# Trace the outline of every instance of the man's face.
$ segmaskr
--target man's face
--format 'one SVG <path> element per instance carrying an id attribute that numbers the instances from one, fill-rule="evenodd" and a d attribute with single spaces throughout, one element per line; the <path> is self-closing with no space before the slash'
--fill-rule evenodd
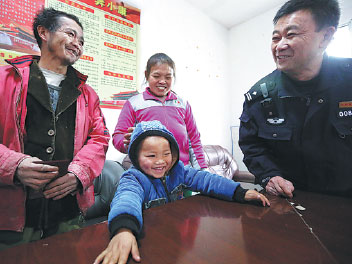
<path id="1" fill-rule="evenodd" d="M 316 24 L 310 11 L 306 10 L 300 10 L 298 11 L 283 17 L 278 20 L 274 28 L 271 47 L 274 60 L 278 69 L 284 72 L 291 77 L 298 80 L 311 79 L 308 77 L 320 70 L 321 63 L 324 49 L 321 45 L 324 39 L 325 30 L 316 31 Z"/>
<path id="2" fill-rule="evenodd" d="M 60 17 L 59 19 L 61 26 L 54 32 L 48 32 L 47 36 L 47 49 L 53 61 L 57 61 L 60 65 L 64 66 L 68 66 L 73 64 L 80 58 L 83 53 L 83 49 L 84 41 L 82 28 L 73 20 L 66 17 Z M 45 45 L 45 43 L 42 44 Z"/>

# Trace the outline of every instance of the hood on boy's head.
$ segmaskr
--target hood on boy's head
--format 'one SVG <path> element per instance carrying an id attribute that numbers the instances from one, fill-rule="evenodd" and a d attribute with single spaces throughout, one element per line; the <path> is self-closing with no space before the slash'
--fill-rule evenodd
<path id="1" fill-rule="evenodd" d="M 143 121 L 137 124 L 132 134 L 128 150 L 128 154 L 132 163 L 136 168 L 140 169 L 138 162 L 138 147 L 142 141 L 144 139 L 149 136 L 159 136 L 163 137 L 169 141 L 173 159 L 176 154 L 176 161 L 174 165 L 178 162 L 179 158 L 179 149 L 178 144 L 175 138 L 171 132 L 163 125 L 162 125 L 160 121 L 155 120 L 153 121 Z"/>

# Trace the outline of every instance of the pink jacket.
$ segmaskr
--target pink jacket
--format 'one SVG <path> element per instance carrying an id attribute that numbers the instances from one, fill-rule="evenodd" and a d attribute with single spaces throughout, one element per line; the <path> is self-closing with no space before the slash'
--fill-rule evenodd
<path id="1" fill-rule="evenodd" d="M 26 191 L 23 185 L 14 185 L 14 176 L 18 165 L 27 155 L 23 154 L 24 146 L 23 139 L 25 132 L 25 122 L 27 110 L 26 103 L 27 90 L 30 71 L 30 65 L 34 58 L 39 59 L 38 57 L 30 56 L 24 56 L 7 61 L 11 65 L 0 67 L 0 183 L 0 230 L 5 230 L 22 231 L 25 223 L 25 211 Z M 106 153 L 110 136 L 105 124 L 104 118 L 99 105 L 99 98 L 92 88 L 85 83 L 87 77 L 77 71 L 77 75 L 81 81 L 79 88 L 82 92 L 77 101 L 75 133 L 74 152 L 74 159 L 70 164 L 68 170 L 74 173 L 79 179 L 83 187 L 83 191 L 77 193 L 77 199 L 80 209 L 84 213 L 94 202 L 94 189 L 92 184 L 95 177 L 99 175 L 103 167 Z"/>
<path id="2" fill-rule="evenodd" d="M 180 153 L 180 160 L 187 166 L 190 162 L 190 152 L 192 160 L 191 162 L 194 167 L 206 168 L 207 167 L 198 130 L 189 103 L 183 100 L 171 91 L 167 96 L 165 102 L 163 103 L 156 97 L 150 93 L 148 88 L 142 93 L 131 97 L 125 104 L 120 114 L 113 136 L 113 143 L 116 149 L 126 154 L 127 150 L 123 144 L 124 135 L 129 127 L 133 127 L 139 122 L 144 121 L 159 120 L 169 130 L 173 133 L 179 145 Z"/>

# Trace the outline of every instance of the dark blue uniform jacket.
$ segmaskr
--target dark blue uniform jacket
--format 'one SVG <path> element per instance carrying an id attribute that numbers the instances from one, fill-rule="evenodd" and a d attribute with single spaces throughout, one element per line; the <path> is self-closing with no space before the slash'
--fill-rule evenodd
<path id="1" fill-rule="evenodd" d="M 310 82 L 306 82 L 307 87 L 300 87 L 281 72 L 276 70 L 255 84 L 245 96 L 245 101 L 241 118 L 239 143 L 244 155 L 244 161 L 250 172 L 254 174 L 257 182 L 265 186 L 271 177 L 280 176 L 293 182 L 295 188 L 311 191 L 352 196 L 352 59 L 336 58 L 325 56 L 319 76 Z"/>

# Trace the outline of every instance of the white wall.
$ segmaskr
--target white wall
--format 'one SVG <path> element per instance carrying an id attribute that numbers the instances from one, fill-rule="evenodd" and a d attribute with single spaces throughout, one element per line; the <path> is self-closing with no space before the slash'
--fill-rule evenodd
<path id="1" fill-rule="evenodd" d="M 340 23 L 341 25 L 348 22 L 352 20 L 352 0 L 339 0 L 340 4 L 341 12 L 342 10 L 341 14 Z"/>
<path id="2" fill-rule="evenodd" d="M 229 107 L 231 100 L 229 96 L 230 81 L 229 74 L 229 35 L 227 29 L 212 20 L 187 2 L 182 0 L 175 1 L 171 0 L 153 0 L 141 1 L 129 1 L 141 10 L 140 43 L 140 81 L 143 81 L 143 73 L 148 58 L 156 52 L 163 52 L 167 54 L 176 62 L 176 82 L 173 90 L 190 102 L 201 136 L 202 144 L 219 144 L 231 150 L 230 125 L 229 126 L 231 114 Z M 112 134 L 117 121 L 119 111 L 107 109 L 103 109 L 109 130 Z M 107 158 L 120 160 L 122 156 L 111 145 L 108 151 Z"/>
<path id="3" fill-rule="evenodd" d="M 242 105 L 244 101 L 244 95 L 254 83 L 271 71 L 275 69 L 275 64 L 274 64 L 271 56 L 270 47 L 272 28 L 272 18 L 276 12 L 276 8 L 273 10 L 265 13 L 237 26 L 233 27 L 230 31 L 231 83 L 231 91 L 232 103 L 231 107 L 232 115 L 235 117 L 230 124 L 238 125 L 240 116 L 242 111 Z"/>
<path id="4" fill-rule="evenodd" d="M 118 117 L 120 113 L 120 110 L 107 109 L 103 108 L 102 111 L 104 115 L 107 127 L 110 133 L 110 136 L 112 136 L 113 132 L 117 122 Z M 106 159 L 122 161 L 125 155 L 124 154 L 117 151 L 112 144 L 112 138 L 110 138 L 109 146 L 108 151 L 106 155 Z"/>
<path id="5" fill-rule="evenodd" d="M 238 139 L 238 134 L 239 118 L 242 112 L 242 107 L 244 100 L 244 95 L 250 88 L 254 84 L 261 78 L 275 69 L 275 65 L 272 58 L 270 48 L 272 29 L 273 29 L 272 20 L 279 7 L 277 7 L 269 11 L 248 21 L 230 29 L 230 52 L 231 84 L 231 90 L 230 92 L 232 100 L 231 107 L 231 116 L 233 117 L 231 121 L 231 126 L 234 126 L 233 131 L 234 136 L 233 137 L 234 144 L 233 149 L 233 154 L 239 165 L 240 170 L 247 170 L 242 161 L 243 156 L 237 143 Z"/>

